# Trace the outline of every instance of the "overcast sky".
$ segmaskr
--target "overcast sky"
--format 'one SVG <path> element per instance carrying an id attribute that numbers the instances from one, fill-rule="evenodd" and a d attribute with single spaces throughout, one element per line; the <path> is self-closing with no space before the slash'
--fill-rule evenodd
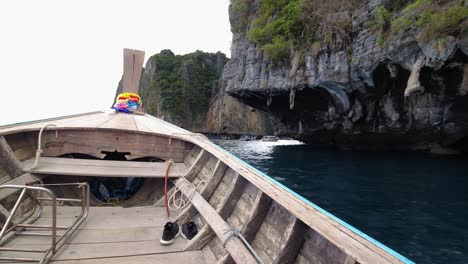
<path id="1" fill-rule="evenodd" d="M 13 0 L 0 2 L 0 90 L 2 97 L 0 108 L 0 125 L 43 118 L 105 109 L 109 107 L 114 98 L 114 93 L 122 74 L 123 48 L 139 49 L 146 52 L 145 60 L 162 49 L 170 49 L 177 54 L 189 53 L 198 49 L 208 52 L 222 51 L 230 57 L 229 50 L 232 36 L 228 18 L 228 0 L 129 0 L 125 1 L 111 0 L 77 0 L 73 1 L 61 0 Z"/>

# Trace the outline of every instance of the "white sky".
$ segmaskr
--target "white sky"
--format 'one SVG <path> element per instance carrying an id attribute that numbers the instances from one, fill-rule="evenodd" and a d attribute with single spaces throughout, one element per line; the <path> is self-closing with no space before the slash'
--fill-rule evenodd
<path id="1" fill-rule="evenodd" d="M 229 50 L 232 36 L 228 18 L 228 8 L 229 0 L 131 0 L 124 1 L 112 0 L 9 0 L 0 0 L 0 95 L 0 125 L 43 118 L 105 109 L 109 108 L 114 98 L 115 90 L 123 72 L 123 48 L 145 50 L 145 64 L 147 58 L 163 49 L 170 49 L 177 54 L 183 54 L 201 50 L 208 52 L 220 51 L 230 56 Z"/>

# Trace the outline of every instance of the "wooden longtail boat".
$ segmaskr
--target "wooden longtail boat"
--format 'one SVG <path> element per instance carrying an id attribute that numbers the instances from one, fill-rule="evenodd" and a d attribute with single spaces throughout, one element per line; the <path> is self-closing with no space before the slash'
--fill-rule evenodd
<path id="1" fill-rule="evenodd" d="M 102 112 L 87 113 L 0 127 L 0 213 L 0 218 L 3 228 L 1 234 L 0 263 L 19 263 L 29 261 L 69 264 L 114 263 L 344 263 L 414 263 L 342 221 L 208 140 L 204 135 L 195 134 L 149 115 Z M 187 207 L 170 211 L 172 221 L 182 224 L 192 220 L 198 228 L 198 234 L 189 241 L 180 237 L 170 246 L 160 245 L 159 240 L 167 219 L 164 203 L 164 185 L 167 174 L 170 195 L 176 188 L 185 195 Z M 132 196 L 115 201 L 118 205 L 98 200 L 96 191 L 89 188 L 97 180 L 115 180 L 139 177 L 143 183 Z M 129 57 L 127 49 L 125 63 L 133 67 L 143 61 L 138 54 Z M 130 75 L 124 71 L 124 80 Z M 139 80 L 129 79 L 138 85 Z"/>

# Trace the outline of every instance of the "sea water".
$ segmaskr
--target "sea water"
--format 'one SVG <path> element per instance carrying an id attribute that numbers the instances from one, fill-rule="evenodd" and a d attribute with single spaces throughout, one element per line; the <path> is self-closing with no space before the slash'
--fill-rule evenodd
<path id="1" fill-rule="evenodd" d="M 389 247 L 417 263 L 468 263 L 468 158 L 457 156 L 440 156 L 418 153 L 362 152 L 325 149 L 316 148 L 302 144 L 298 141 L 282 140 L 274 142 L 224 140 L 213 140 L 219 145 L 255 167 L 269 175 L 319 206 Z"/>

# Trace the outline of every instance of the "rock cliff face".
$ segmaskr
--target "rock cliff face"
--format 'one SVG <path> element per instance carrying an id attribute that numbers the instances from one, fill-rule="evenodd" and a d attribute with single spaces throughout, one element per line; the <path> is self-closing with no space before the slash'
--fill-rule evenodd
<path id="1" fill-rule="evenodd" d="M 248 106 L 227 95 L 225 91 L 225 84 L 222 80 L 222 70 L 228 60 L 225 55 L 219 52 L 215 54 L 198 51 L 184 55 L 175 55 L 169 50 L 164 50 L 149 58 L 143 71 L 139 89 L 139 93 L 142 98 L 144 110 L 148 113 L 194 132 L 238 134 L 250 133 L 255 134 L 265 134 L 272 133 L 272 125 L 267 115 Z M 121 82 L 116 93 L 122 92 Z"/>
<path id="2" fill-rule="evenodd" d="M 380 1 L 356 1 L 356 5 L 349 15 L 352 26 L 347 45 L 341 45 L 339 38 L 334 44 L 315 42 L 300 51 L 291 47 L 285 60 L 271 59 L 265 54 L 266 50 L 253 41 L 249 33 L 255 25 L 263 1 L 257 0 L 249 4 L 248 9 L 233 1 L 230 10 L 231 25 L 243 24 L 244 28 L 233 30 L 232 57 L 225 67 L 223 76 L 228 94 L 255 108 L 267 113 L 272 117 L 276 134 L 289 135 L 311 144 L 336 145 L 344 148 L 373 149 L 380 148 L 402 150 L 429 150 L 436 152 L 468 151 L 468 51 L 466 34 L 448 35 L 429 41 L 422 41 L 417 38 L 420 29 L 411 27 L 399 33 L 388 34 L 369 29 L 368 22 L 376 19 L 376 12 L 387 3 Z"/>

